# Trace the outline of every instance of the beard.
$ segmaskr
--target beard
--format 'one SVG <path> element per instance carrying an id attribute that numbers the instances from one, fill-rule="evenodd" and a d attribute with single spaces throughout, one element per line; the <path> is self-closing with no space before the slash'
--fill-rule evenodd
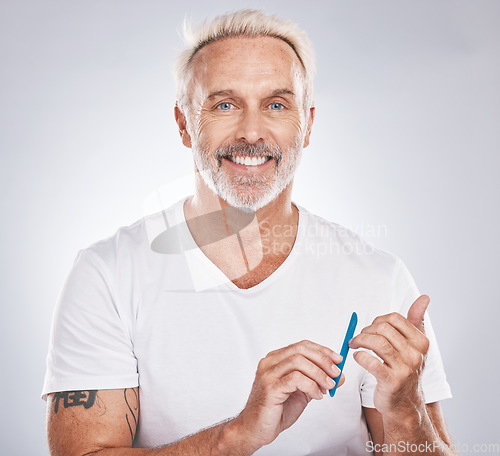
<path id="1" fill-rule="evenodd" d="M 301 141 L 298 137 L 285 153 L 277 146 L 267 146 L 263 144 L 252 144 L 242 143 L 225 146 L 218 148 L 213 156 L 209 151 L 208 147 L 193 143 L 193 153 L 195 164 L 204 182 L 213 192 L 226 201 L 229 205 L 247 212 L 251 211 L 255 212 L 273 201 L 287 186 L 291 181 L 300 162 L 302 151 Z M 225 174 L 222 169 L 222 158 L 233 158 L 239 155 L 254 157 L 265 157 L 276 161 L 275 171 L 272 176 L 257 175 L 253 176 L 239 175 L 233 176 Z"/>

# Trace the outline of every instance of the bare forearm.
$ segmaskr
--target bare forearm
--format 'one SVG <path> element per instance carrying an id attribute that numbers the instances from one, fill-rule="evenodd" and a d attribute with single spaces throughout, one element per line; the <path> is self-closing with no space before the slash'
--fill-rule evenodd
<path id="1" fill-rule="evenodd" d="M 153 449 L 137 448 L 108 448 L 89 453 L 81 456 L 199 456 L 249 456 L 253 453 L 244 442 L 240 440 L 232 420 L 230 420 L 199 432 L 167 446 Z"/>
<path id="2" fill-rule="evenodd" d="M 451 447 L 451 442 L 445 443 L 433 425 L 425 407 L 415 411 L 412 415 L 401 419 L 396 419 L 384 418 L 384 443 L 378 454 L 386 456 L 413 456 L 425 454 L 431 456 L 456 456 Z"/>

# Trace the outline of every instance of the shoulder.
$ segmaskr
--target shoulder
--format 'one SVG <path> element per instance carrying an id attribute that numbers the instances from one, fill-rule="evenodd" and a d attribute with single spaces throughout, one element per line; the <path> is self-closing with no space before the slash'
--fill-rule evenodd
<path id="1" fill-rule="evenodd" d="M 398 256 L 390 252 L 381 249 L 368 242 L 361 236 L 350 228 L 328 220 L 318 215 L 314 214 L 303 208 L 299 207 L 302 224 L 304 247 L 306 252 L 313 254 L 327 256 L 339 261 L 390 273 L 395 273 L 405 268 L 404 264 Z"/>
<path id="2" fill-rule="evenodd" d="M 87 257 L 97 258 L 106 263 L 110 263 L 114 259 L 125 256 L 134 255 L 141 251 L 147 243 L 147 236 L 145 236 L 145 220 L 142 218 L 127 226 L 120 227 L 111 235 L 95 242 L 79 251 L 79 255 Z"/>
<path id="3" fill-rule="evenodd" d="M 97 241 L 79 251 L 79 256 L 95 259 L 95 261 L 104 263 L 111 269 L 117 266 L 123 267 L 125 265 L 134 263 L 138 265 L 144 261 L 150 261 L 159 255 L 151 248 L 154 239 L 168 227 L 178 223 L 178 219 L 179 208 L 182 208 L 182 201 L 179 202 L 164 210 L 144 216 L 129 225 L 119 227 L 112 235 Z"/>

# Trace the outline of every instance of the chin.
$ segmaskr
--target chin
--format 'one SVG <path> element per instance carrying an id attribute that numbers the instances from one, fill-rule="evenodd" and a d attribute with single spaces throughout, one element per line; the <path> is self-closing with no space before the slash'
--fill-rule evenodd
<path id="1" fill-rule="evenodd" d="M 274 183 L 270 185 L 267 183 L 264 184 L 260 183 L 248 188 L 241 188 L 241 186 L 227 185 L 215 185 L 215 193 L 228 203 L 231 206 L 246 211 L 256 212 L 266 206 L 278 197 L 286 187 L 288 183 Z M 255 186 L 262 185 L 268 187 L 257 193 Z"/>
<path id="2" fill-rule="evenodd" d="M 256 176 L 251 177 L 247 176 L 226 176 L 220 168 L 216 169 L 209 167 L 202 167 L 198 166 L 198 170 L 204 182 L 209 189 L 225 201 L 231 206 L 242 210 L 256 212 L 275 200 L 291 182 L 298 164 L 298 159 L 287 166 L 280 174 L 276 174 L 272 177 Z"/>

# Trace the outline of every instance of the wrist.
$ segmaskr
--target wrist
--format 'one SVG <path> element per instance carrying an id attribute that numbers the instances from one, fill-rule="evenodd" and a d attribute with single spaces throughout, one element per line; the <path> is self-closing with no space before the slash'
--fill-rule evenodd
<path id="1" fill-rule="evenodd" d="M 406 393 L 392 403 L 391 405 L 381 412 L 383 416 L 384 426 L 387 424 L 397 429 L 411 430 L 420 425 L 427 415 L 424 397 L 419 387 L 414 390 L 406 391 Z"/>
<path id="2" fill-rule="evenodd" d="M 219 455 L 238 456 L 249 456 L 259 449 L 259 447 L 255 447 L 250 441 L 237 417 L 236 417 L 226 423 L 221 431 L 218 445 Z"/>

